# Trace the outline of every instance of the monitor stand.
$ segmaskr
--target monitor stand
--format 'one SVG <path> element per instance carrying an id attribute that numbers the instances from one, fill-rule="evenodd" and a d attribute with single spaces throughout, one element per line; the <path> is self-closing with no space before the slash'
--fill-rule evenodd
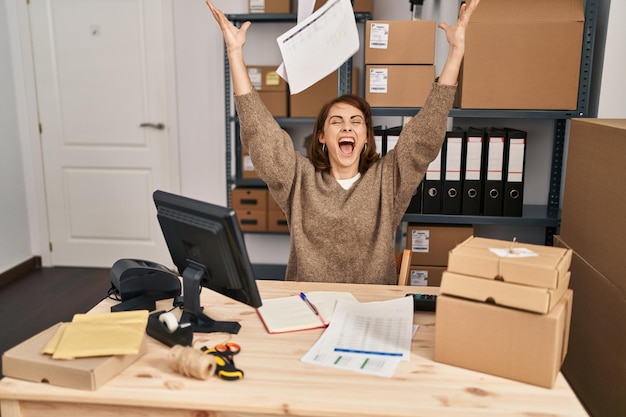
<path id="1" fill-rule="evenodd" d="M 183 312 L 179 322 L 181 324 L 190 323 L 194 332 L 210 333 L 213 332 L 224 332 L 233 334 L 237 334 L 241 327 L 240 323 L 231 321 L 217 321 L 212 319 L 204 314 L 202 306 L 200 304 L 200 291 L 202 279 L 207 273 L 206 269 L 199 265 L 189 264 L 183 272 Z"/>

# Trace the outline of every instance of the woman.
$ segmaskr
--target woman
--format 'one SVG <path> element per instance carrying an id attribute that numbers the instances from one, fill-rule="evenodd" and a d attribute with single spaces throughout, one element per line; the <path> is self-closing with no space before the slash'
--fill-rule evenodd
<path id="1" fill-rule="evenodd" d="M 371 112 L 366 100 L 348 94 L 333 100 L 322 109 L 316 121 L 308 158 L 295 151 L 290 137 L 277 123 L 260 99 L 247 73 L 243 52 L 249 21 L 237 29 L 210 1 L 205 0 L 223 33 L 230 65 L 236 107 L 239 115 L 242 143 L 247 148 L 259 177 L 267 183 L 270 192 L 287 217 L 290 229 L 290 252 L 286 275 L 286 280 L 386 284 L 394 284 L 398 281 L 395 272 L 394 235 L 413 194 L 423 177 L 428 165 L 437 155 L 442 145 L 447 125 L 447 115 L 453 103 L 460 66 L 464 55 L 466 25 L 480 0 L 474 0 L 462 5 L 457 22 L 451 26 L 441 23 L 450 47 L 446 62 L 419 114 L 405 125 L 394 149 L 380 159 L 375 148 Z"/>

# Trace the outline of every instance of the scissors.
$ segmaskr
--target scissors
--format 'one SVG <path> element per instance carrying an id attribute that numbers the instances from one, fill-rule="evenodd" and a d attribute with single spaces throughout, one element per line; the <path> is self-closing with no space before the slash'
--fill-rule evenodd
<path id="1" fill-rule="evenodd" d="M 216 375 L 226 380 L 235 380 L 242 379 L 244 375 L 243 371 L 237 368 L 234 363 L 233 357 L 240 352 L 241 348 L 237 343 L 229 342 L 228 343 L 218 344 L 214 348 L 202 347 L 201 350 L 206 354 L 210 354 L 214 356 L 217 364 Z"/>

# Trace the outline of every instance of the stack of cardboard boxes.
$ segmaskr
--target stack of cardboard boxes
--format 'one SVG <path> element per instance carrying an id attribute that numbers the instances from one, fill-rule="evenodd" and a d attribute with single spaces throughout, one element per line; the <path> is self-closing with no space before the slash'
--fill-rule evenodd
<path id="1" fill-rule="evenodd" d="M 237 187 L 231 191 L 231 207 L 235 210 L 241 230 L 245 232 L 274 232 L 283 233 L 289 231 L 286 217 L 267 189 L 263 188 L 255 188 Z"/>
<path id="2" fill-rule="evenodd" d="M 401 21 L 372 20 L 366 23 L 365 61 L 365 76 L 366 80 L 365 97 L 372 107 L 423 107 L 435 77 L 434 59 L 435 55 L 435 35 L 436 25 L 434 21 L 411 20 Z"/>
<path id="3" fill-rule="evenodd" d="M 409 224 L 407 230 L 406 249 L 411 249 L 410 275 L 407 284 L 414 286 L 440 286 L 442 274 L 447 265 L 449 251 L 472 235 L 474 230 L 472 225 L 443 225 Z"/>
<path id="4" fill-rule="evenodd" d="M 624 238 L 626 234 L 626 166 L 623 159 L 626 154 L 626 119 L 572 119 L 569 140 L 560 235 L 555 237 L 555 246 L 573 249 L 571 287 L 576 293 L 576 301 L 573 307 L 569 352 L 563 366 L 563 373 L 590 413 L 595 416 L 626 416 L 626 286 L 626 258 L 624 254 Z"/>
<path id="5" fill-rule="evenodd" d="M 573 293 L 569 288 L 572 251 L 568 249 L 474 237 L 470 237 L 449 253 L 448 266 L 442 277 L 441 293 L 437 301 L 435 349 L 435 361 L 446 363 L 549 388 L 553 386 L 567 352 Z"/>

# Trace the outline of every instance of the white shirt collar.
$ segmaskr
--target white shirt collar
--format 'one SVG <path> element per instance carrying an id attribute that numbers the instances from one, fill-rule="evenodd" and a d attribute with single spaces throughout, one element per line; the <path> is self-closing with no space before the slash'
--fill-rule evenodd
<path id="1" fill-rule="evenodd" d="M 346 190 L 350 189 L 353 184 L 360 178 L 361 174 L 357 173 L 354 177 L 347 179 L 337 179 L 338 183 Z"/>

